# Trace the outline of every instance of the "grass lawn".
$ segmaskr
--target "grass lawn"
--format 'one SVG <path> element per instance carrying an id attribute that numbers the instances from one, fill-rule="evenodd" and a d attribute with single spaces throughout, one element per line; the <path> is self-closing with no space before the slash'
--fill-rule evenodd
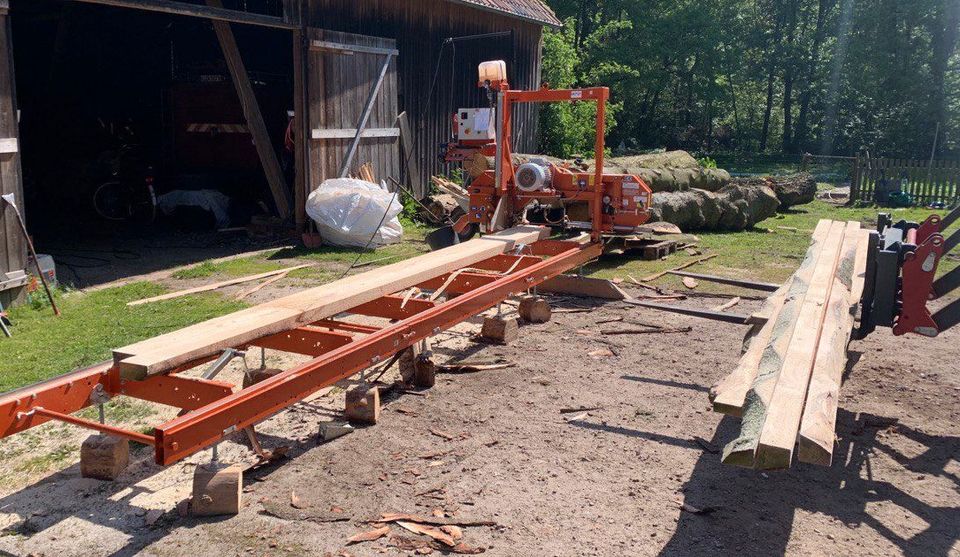
<path id="1" fill-rule="evenodd" d="M 10 312 L 15 325 L 13 339 L 0 338 L 0 393 L 110 358 L 111 349 L 240 309 L 246 305 L 213 292 L 133 307 L 125 306 L 130 301 L 160 294 L 164 289 L 155 283 L 140 283 L 88 293 L 74 292 L 62 294 L 59 300 L 64 316 L 56 319 L 48 307 L 20 306 Z M 754 230 L 736 233 L 701 233 L 699 247 L 705 254 L 717 253 L 718 257 L 695 267 L 690 271 L 773 282 L 782 282 L 796 269 L 809 244 L 810 233 L 820 219 L 858 220 L 872 228 L 878 210 L 869 208 L 842 208 L 818 201 L 763 222 Z M 177 274 L 182 278 L 207 278 L 214 283 L 216 276 L 242 276 L 290 266 L 289 258 L 321 262 L 319 267 L 295 271 L 291 276 L 314 284 L 336 279 L 360 255 L 360 262 L 373 261 L 372 265 L 385 265 L 424 253 L 429 250 L 422 240 L 428 229 L 405 222 L 406 237 L 404 243 L 375 250 L 325 248 L 318 250 L 299 248 L 281 250 L 271 255 L 243 259 L 216 264 L 204 263 Z M 663 261 L 645 261 L 624 257 L 606 257 L 585 270 L 589 275 L 604 278 L 641 277 L 679 265 L 692 258 L 684 252 L 680 252 Z M 932 212 L 926 209 L 894 209 L 895 218 L 921 221 Z M 657 285 L 683 288 L 678 278 L 669 276 L 658 280 Z M 732 291 L 729 287 L 703 283 L 699 289 L 707 291 Z M 951 269 L 959 263 L 954 258 L 945 260 L 943 271 Z M 125 410 L 135 414 L 139 410 L 133 407 Z"/>
<path id="2" fill-rule="evenodd" d="M 147 282 L 140 283 L 88 293 L 74 292 L 59 295 L 58 303 L 63 315 L 56 318 L 48 306 L 37 308 L 25 305 L 11 309 L 9 313 L 14 325 L 12 338 L 0 338 L 0 393 L 64 373 L 76 368 L 110 359 L 112 349 L 243 308 L 245 304 L 224 298 L 216 294 L 205 294 L 127 308 L 127 302 L 164 293 L 163 287 Z"/>
<path id="3" fill-rule="evenodd" d="M 717 253 L 718 257 L 689 269 L 688 271 L 770 282 L 781 282 L 788 278 L 798 266 L 808 247 L 812 231 L 820 219 L 858 220 L 867 228 L 874 229 L 878 212 L 892 212 L 895 221 L 902 219 L 919 222 L 937 211 L 921 208 L 899 209 L 856 208 L 838 207 L 819 200 L 810 204 L 798 207 L 787 214 L 779 215 L 760 223 L 752 230 L 734 233 L 707 232 L 695 234 L 701 239 L 698 248 L 706 254 Z M 624 257 L 605 258 L 586 269 L 589 274 L 601 278 L 627 278 L 628 274 L 638 279 L 656 272 L 675 267 L 693 258 L 683 252 L 679 252 L 662 261 L 642 261 Z M 679 277 L 663 277 L 657 284 L 682 288 Z M 956 259 L 947 257 L 941 265 L 940 273 L 948 271 L 959 263 Z M 727 291 L 714 285 L 701 285 L 702 289 Z M 960 228 L 959 224 L 952 227 L 951 231 Z M 778 227 L 798 230 L 785 230 Z"/>

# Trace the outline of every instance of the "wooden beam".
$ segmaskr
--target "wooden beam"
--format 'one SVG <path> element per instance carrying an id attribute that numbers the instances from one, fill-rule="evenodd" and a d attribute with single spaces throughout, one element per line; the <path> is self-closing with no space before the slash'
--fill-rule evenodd
<path id="1" fill-rule="evenodd" d="M 345 44 L 322 40 L 313 40 L 310 44 L 310 49 L 314 51 L 320 51 L 338 53 L 347 55 L 351 55 L 355 53 L 374 54 L 392 56 L 399 56 L 399 51 L 395 49 L 389 49 L 370 46 Z"/>
<path id="2" fill-rule="evenodd" d="M 211 284 L 188 289 L 165 294 L 149 298 L 134 301 L 127 303 L 127 306 L 136 306 L 154 302 L 173 299 L 193 294 L 210 291 L 225 287 L 287 274 L 294 270 L 313 266 L 316 264 L 305 264 L 292 267 L 228 280 Z"/>
<path id="3" fill-rule="evenodd" d="M 775 319 L 768 322 L 773 324 L 770 337 L 763 349 L 751 387 L 747 392 L 742 415 L 740 435 L 725 447 L 721 461 L 728 464 L 753 468 L 760 434 L 765 422 L 773 393 L 795 331 L 799 312 L 824 249 L 824 245 L 834 232 L 833 221 L 821 220 L 814 232 L 812 242 L 800 267 L 788 282 L 789 286 L 784 305 Z"/>
<path id="4" fill-rule="evenodd" d="M 315 140 L 326 139 L 352 139 L 359 133 L 356 128 L 348 129 L 313 129 L 310 136 Z M 371 128 L 369 129 L 364 129 L 359 132 L 361 138 L 400 137 L 402 131 L 398 128 Z"/>
<path id="5" fill-rule="evenodd" d="M 854 326 L 854 320 L 860 296 L 856 292 L 855 276 L 859 260 L 865 262 L 867 234 L 862 231 L 859 222 L 850 222 L 847 227 L 839 263 L 835 274 L 807 393 L 799 430 L 798 459 L 803 462 L 826 466 L 831 465 L 835 438 L 835 430 L 840 386 L 847 361 L 847 349 Z"/>
<path id="6" fill-rule="evenodd" d="M 294 117 L 295 133 L 294 142 L 295 154 L 294 215 L 297 231 L 303 233 L 307 227 L 306 200 L 310 192 L 311 176 L 310 151 L 310 142 L 305 140 L 310 131 L 310 120 L 307 84 L 309 80 L 307 73 L 309 53 L 304 32 L 297 29 L 293 34 L 294 96 Z"/>
<path id="7" fill-rule="evenodd" d="M 222 6 L 205 6 L 170 0 L 71 0 L 77 2 L 103 5 L 169 14 L 203 18 L 222 22 L 243 24 L 282 29 L 298 29 L 299 25 L 286 21 L 282 18 L 222 8 Z"/>
<path id="8" fill-rule="evenodd" d="M 560 275 L 541 284 L 537 289 L 544 292 L 611 300 L 622 300 L 630 298 L 622 289 L 608 280 L 566 275 Z"/>
<path id="9" fill-rule="evenodd" d="M 734 416 L 740 416 L 746 395 L 754 381 L 763 355 L 772 337 L 775 323 L 786 300 L 789 287 L 789 283 L 770 296 L 756 316 L 766 320 L 749 342 L 748 347 L 741 357 L 737 367 L 727 376 L 711 389 L 710 397 L 712 402 L 714 411 Z"/>
<path id="10" fill-rule="evenodd" d="M 362 133 L 366 127 L 375 104 L 394 56 L 395 55 L 391 53 L 386 55 L 375 83 L 369 93 L 365 106 L 358 123 L 356 133 L 341 163 L 338 175 L 341 179 L 347 176 L 361 138 Z"/>
<path id="11" fill-rule="evenodd" d="M 229 23 L 215 19 L 213 25 L 241 104 L 247 124 L 251 133 L 279 215 L 283 219 L 288 219 L 291 215 L 286 181 L 278 160 L 245 66 Z M 209 7 L 222 8 L 221 0 L 206 0 Z"/>
<path id="12" fill-rule="evenodd" d="M 151 339 L 115 350 L 113 355 L 123 378 L 139 379 L 166 372 L 178 366 L 269 335 L 286 331 L 302 324 L 316 322 L 339 314 L 366 303 L 411 287 L 425 281 L 504 253 L 519 244 L 531 244 L 547 236 L 550 230 L 543 227 L 524 226 L 483 237 L 301 292 Z"/>

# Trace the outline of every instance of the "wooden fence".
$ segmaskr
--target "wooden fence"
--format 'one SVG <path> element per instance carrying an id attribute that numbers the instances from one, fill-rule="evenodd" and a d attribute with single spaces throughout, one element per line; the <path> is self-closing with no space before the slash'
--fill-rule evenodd
<path id="1" fill-rule="evenodd" d="M 960 161 L 929 161 L 877 158 L 858 158 L 854 159 L 854 168 L 850 198 L 853 202 L 858 201 L 886 203 L 891 193 L 902 191 L 910 196 L 915 206 L 932 206 L 951 208 L 960 203 Z"/>

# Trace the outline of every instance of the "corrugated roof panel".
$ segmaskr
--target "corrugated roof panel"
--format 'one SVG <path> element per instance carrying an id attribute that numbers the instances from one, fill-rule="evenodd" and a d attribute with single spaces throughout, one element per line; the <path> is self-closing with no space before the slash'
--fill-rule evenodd
<path id="1" fill-rule="evenodd" d="M 455 2 L 480 8 L 486 10 L 509 14 L 520 18 L 556 27 L 563 25 L 553 11 L 541 0 L 450 0 Z"/>

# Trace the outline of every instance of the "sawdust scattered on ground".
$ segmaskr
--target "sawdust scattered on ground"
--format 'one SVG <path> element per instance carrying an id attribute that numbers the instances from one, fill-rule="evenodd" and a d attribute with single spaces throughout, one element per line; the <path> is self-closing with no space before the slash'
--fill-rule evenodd
<path id="1" fill-rule="evenodd" d="M 697 555 L 701 554 L 796 555 L 949 555 L 960 551 L 959 472 L 960 333 L 952 331 L 937 339 L 895 338 L 885 330 L 851 346 L 859 356 L 842 391 L 836 463 L 830 469 L 801 465 L 788 472 L 761 473 L 722 466 L 717 451 L 736 435 L 737 421 L 711 412 L 707 389 L 736 365 L 744 328 L 607 303 L 585 313 L 557 313 L 549 324 L 523 326 L 518 343 L 504 347 L 474 343 L 478 318 L 440 336 L 435 349 L 438 361 L 506 358 L 518 367 L 469 374 L 441 375 L 432 391 L 386 397 L 381 423 L 326 444 L 317 443 L 318 423 L 338 419 L 346 384 L 267 420 L 258 429 L 265 447 L 291 446 L 288 460 L 246 472 L 241 515 L 207 520 L 180 516 L 175 506 L 189 495 L 193 468 L 210 457 L 207 451 L 163 470 L 152 463 L 151 451 L 136 451 L 133 466 L 114 484 L 80 478 L 76 451 L 67 451 L 53 473 L 38 475 L 17 467 L 53 446 L 77 447 L 85 435 L 64 426 L 43 426 L 39 441 L 18 436 L 3 442 L 0 550 L 15 555 L 233 555 L 414 554 L 390 546 L 392 535 L 416 536 L 396 526 L 381 540 L 346 546 L 348 537 L 373 528 L 366 521 L 387 512 L 433 513 L 497 522 L 495 527 L 464 527 L 464 541 L 493 555 Z M 653 324 L 693 327 L 691 333 L 604 337 L 597 332 L 620 324 L 596 322 L 621 316 Z M 347 521 L 289 520 L 264 514 L 265 508 L 288 508 L 294 491 L 307 517 L 343 513 Z M 255 461 L 241 435 L 222 444 L 221 459 L 252 465 Z M 290 357 L 269 352 L 268 366 L 291 365 Z M 237 380 L 243 367 L 236 361 L 222 377 Z M 248 355 L 250 366 L 260 365 L 257 354 Z M 601 408 L 561 414 L 560 409 Z M 756 309 L 745 301 L 736 311 Z M 138 421 L 153 424 L 157 415 Z"/>

